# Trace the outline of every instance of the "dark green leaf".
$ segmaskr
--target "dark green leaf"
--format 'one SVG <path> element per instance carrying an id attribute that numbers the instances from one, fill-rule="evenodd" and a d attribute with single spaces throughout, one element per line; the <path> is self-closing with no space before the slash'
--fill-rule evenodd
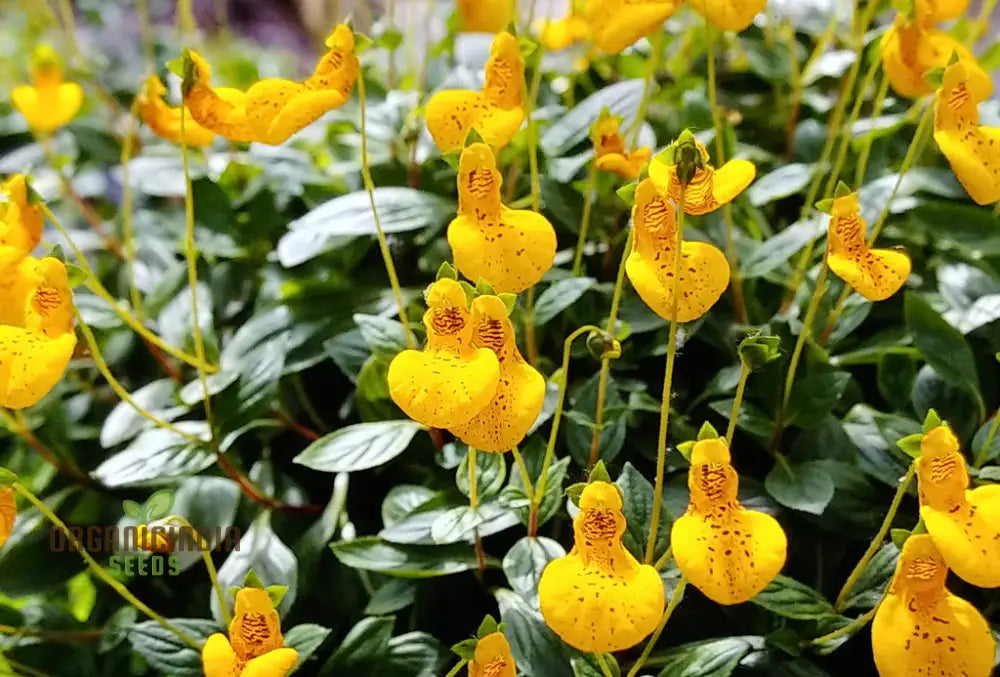
<path id="1" fill-rule="evenodd" d="M 325 472 L 352 472 L 369 469 L 385 464 L 404 452 L 421 426 L 416 422 L 406 419 L 402 420 L 355 424 L 327 435 L 313 442 L 302 452 L 294 458 L 294 462 L 312 469 Z"/>

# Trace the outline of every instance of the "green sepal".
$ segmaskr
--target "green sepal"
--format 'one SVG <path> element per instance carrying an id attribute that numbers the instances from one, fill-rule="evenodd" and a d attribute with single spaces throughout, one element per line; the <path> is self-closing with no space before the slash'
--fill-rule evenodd
<path id="1" fill-rule="evenodd" d="M 533 41 L 526 37 L 517 37 L 520 56 L 526 60 L 538 50 L 538 45 Z M 512 35 L 516 35 L 513 32 Z"/>
<path id="2" fill-rule="evenodd" d="M 925 72 L 924 77 L 925 81 L 934 89 L 939 89 L 943 84 L 944 68 L 936 68 Z"/>
<path id="3" fill-rule="evenodd" d="M 923 520 L 924 519 L 920 519 L 917 524 L 913 529 L 911 533 L 914 534 L 927 534 L 928 532 L 925 524 Z"/>
<path id="4" fill-rule="evenodd" d="M 701 427 L 698 434 L 697 441 L 702 441 L 706 440 L 717 439 L 720 437 L 718 431 L 706 420 Z"/>
<path id="5" fill-rule="evenodd" d="M 475 289 L 477 296 L 491 295 L 489 296 L 495 295 L 495 290 L 489 282 L 482 278 L 480 278 L 477 282 Z"/>
<path id="6" fill-rule="evenodd" d="M 246 588 L 251 587 L 249 588 L 265 589 L 265 586 L 262 581 L 253 569 L 250 569 L 245 576 L 242 587 Z"/>
<path id="7" fill-rule="evenodd" d="M 363 33 L 356 33 L 354 34 L 355 38 L 355 48 L 354 53 L 357 55 L 366 51 L 375 45 L 375 41 Z"/>
<path id="8" fill-rule="evenodd" d="M 18 475 L 12 471 L 6 468 L 0 467 L 0 487 L 9 488 L 15 483 L 19 481 Z"/>
<path id="9" fill-rule="evenodd" d="M 755 370 L 781 357 L 781 351 L 780 347 L 781 341 L 778 336 L 756 334 L 744 338 L 738 346 L 738 354 L 742 363 L 746 365 L 751 371 Z"/>
<path id="10" fill-rule="evenodd" d="M 580 498 L 585 487 L 586 489 L 587 483 L 576 483 L 569 486 L 566 490 L 566 496 L 570 499 L 574 506 L 579 507 Z"/>
<path id="11" fill-rule="evenodd" d="M 924 434 L 922 433 L 917 433 L 905 437 L 897 441 L 897 446 L 906 453 L 906 454 L 915 459 L 921 457 L 921 444 Z"/>
<path id="12" fill-rule="evenodd" d="M 925 434 L 928 433 L 935 428 L 939 427 L 944 424 L 944 423 L 934 408 L 930 408 L 924 420 L 922 429 Z"/>
<path id="13" fill-rule="evenodd" d="M 588 478 L 588 483 L 591 483 L 599 481 L 609 483 L 611 483 L 611 479 L 603 460 L 599 460 L 595 465 L 591 471 Z"/>
<path id="14" fill-rule="evenodd" d="M 497 622 L 492 615 L 487 614 L 479 626 L 476 633 L 476 638 L 481 639 L 490 634 L 492 634 L 498 631 L 498 626 Z"/>
<path id="15" fill-rule="evenodd" d="M 288 592 L 288 586 L 280 585 L 272 585 L 264 588 L 271 601 L 273 607 L 276 609 Z"/>
<path id="16" fill-rule="evenodd" d="M 607 332 L 603 331 L 593 331 L 589 334 L 586 342 L 588 350 L 595 359 L 602 360 L 620 359 L 622 352 L 621 343 Z"/>
<path id="17" fill-rule="evenodd" d="M 506 309 L 507 315 L 510 316 L 513 312 L 516 306 L 517 298 L 517 294 L 509 293 L 503 293 L 498 295 L 498 296 L 504 304 Z"/>
<path id="18" fill-rule="evenodd" d="M 899 528 L 893 528 L 890 532 L 890 537 L 892 542 L 898 549 L 902 550 L 905 542 L 911 534 L 910 530 Z"/>
<path id="19" fill-rule="evenodd" d="M 459 283 L 462 287 L 465 292 L 466 296 L 467 304 L 471 304 L 474 299 L 477 295 L 476 289 L 469 283 L 465 281 L 460 281 Z"/>
<path id="20" fill-rule="evenodd" d="M 697 441 L 688 441 L 678 444 L 676 448 L 690 464 L 693 448 Z"/>
<path id="21" fill-rule="evenodd" d="M 616 190 L 616 194 L 622 201 L 628 205 L 634 205 L 634 197 L 638 183 L 629 183 L 622 186 Z"/>
<path id="22" fill-rule="evenodd" d="M 845 197 L 851 194 L 852 192 L 851 188 L 843 181 L 838 181 L 835 191 L 834 196 L 836 198 L 840 198 Z"/>
<path id="23" fill-rule="evenodd" d="M 436 274 L 436 280 L 440 280 L 446 278 L 458 281 L 458 275 L 457 270 L 447 261 L 443 261 Z"/>
<path id="24" fill-rule="evenodd" d="M 81 267 L 71 263 L 66 263 L 65 266 L 67 273 L 69 288 L 75 288 L 85 283 L 90 277 L 89 273 Z"/>
<path id="25" fill-rule="evenodd" d="M 834 198 L 826 198 L 815 203 L 816 210 L 822 213 L 827 214 L 831 214 L 834 203 Z"/>
<path id="26" fill-rule="evenodd" d="M 404 36 L 400 31 L 394 29 L 390 29 L 383 32 L 376 41 L 376 45 L 390 52 L 394 52 L 402 43 Z"/>
<path id="27" fill-rule="evenodd" d="M 451 647 L 451 652 L 468 661 L 473 659 L 476 646 L 479 641 L 476 639 L 467 639 L 456 644 Z"/>

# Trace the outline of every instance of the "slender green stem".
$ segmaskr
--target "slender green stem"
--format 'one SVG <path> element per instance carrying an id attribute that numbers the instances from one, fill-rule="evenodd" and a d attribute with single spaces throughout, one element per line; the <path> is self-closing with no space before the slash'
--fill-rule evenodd
<path id="1" fill-rule="evenodd" d="M 978 469 L 984 464 L 987 459 L 987 455 L 990 450 L 1000 431 L 1000 408 L 998 408 L 994 415 L 992 423 L 982 447 L 977 453 L 974 463 L 974 467 Z"/>
<path id="2" fill-rule="evenodd" d="M 136 0 L 137 12 L 139 16 L 140 24 L 140 32 L 147 69 L 154 67 L 155 53 L 155 44 L 152 29 L 149 4 L 149 0 Z"/>
<path id="3" fill-rule="evenodd" d="M 726 435 L 726 442 L 728 447 L 732 446 L 736 426 L 744 395 L 746 385 L 750 372 L 749 364 L 741 360 L 741 371 L 732 407 Z"/>
<path id="4" fill-rule="evenodd" d="M 66 38 L 73 51 L 74 55 L 81 63 L 84 61 L 82 53 L 80 49 L 76 31 L 75 19 L 73 9 L 70 0 L 59 0 L 60 16 Z"/>
<path id="5" fill-rule="evenodd" d="M 983 4 L 980 13 L 976 19 L 973 29 L 966 44 L 973 47 L 980 37 L 989 29 L 994 9 L 997 8 L 998 0 L 986 0 Z"/>
<path id="6" fill-rule="evenodd" d="M 855 188 L 859 190 L 863 184 L 874 140 L 874 134 L 868 134 L 863 137 L 856 164 L 853 184 Z M 877 118 L 882 112 L 889 89 L 889 80 L 884 71 L 874 100 L 871 114 L 871 118 Z"/>
<path id="7" fill-rule="evenodd" d="M 605 659 L 603 654 L 600 652 L 594 652 L 593 655 L 594 655 L 604 677 L 613 677 L 613 674 L 610 669 Z"/>
<path id="8" fill-rule="evenodd" d="M 456 677 L 459 673 L 466 665 L 469 660 L 463 659 L 450 670 L 444 677 Z"/>
<path id="9" fill-rule="evenodd" d="M 666 465 L 666 456 L 670 409 L 672 394 L 672 383 L 677 350 L 677 341 L 678 325 L 677 318 L 679 305 L 683 235 L 685 224 L 685 187 L 682 183 L 677 213 L 678 213 L 674 256 L 671 319 L 669 325 L 668 345 L 663 385 L 657 446 L 656 473 L 652 509 L 650 519 L 650 529 L 645 552 L 645 563 L 650 564 L 654 561 L 656 541 L 658 537 L 661 506 Z"/>
<path id="10" fill-rule="evenodd" d="M 649 639 L 640 656 L 627 674 L 627 677 L 635 677 L 646 663 L 655 646 L 674 611 L 679 604 L 688 583 L 687 579 L 682 576 L 679 581 L 664 612 L 659 624 L 657 628 Z"/>
<path id="11" fill-rule="evenodd" d="M 535 536 L 537 529 L 537 517 L 540 506 L 545 495 L 548 471 L 554 459 L 555 447 L 564 407 L 569 380 L 569 364 L 573 342 L 583 334 L 591 332 L 601 332 L 600 328 L 593 325 L 585 325 L 572 332 L 564 341 L 561 371 L 561 380 L 556 409 L 553 416 L 552 426 L 543 461 L 530 505 L 529 536 Z"/>
<path id="12" fill-rule="evenodd" d="M 580 276 L 582 272 L 583 256 L 590 223 L 597 175 L 597 164 L 596 159 L 591 164 L 585 191 L 585 195 L 578 239 L 573 265 L 572 272 L 574 277 Z"/>
<path id="13" fill-rule="evenodd" d="M 525 492 L 529 500 L 533 498 L 534 490 L 530 475 L 524 460 L 517 446 L 514 446 L 511 451 L 520 474 L 520 478 L 525 489 Z"/>
<path id="14" fill-rule="evenodd" d="M 664 48 L 664 38 L 665 32 L 662 27 L 657 27 L 650 39 L 650 54 L 648 58 L 645 76 L 643 93 L 633 122 L 626 135 L 629 140 L 629 146 L 634 149 L 638 144 L 638 138 L 644 122 L 655 79 L 655 75 L 661 65 Z"/>
<path id="15" fill-rule="evenodd" d="M 673 557 L 672 547 L 671 545 L 664 553 L 653 565 L 657 571 L 661 571 Z"/>
<path id="16" fill-rule="evenodd" d="M 364 78 L 363 73 L 357 80 L 360 110 L 361 160 L 363 182 L 368 193 L 379 246 L 390 283 L 398 308 L 398 313 L 400 321 L 403 325 L 408 349 L 416 348 L 416 342 L 408 323 L 406 308 L 401 288 L 386 237 L 381 225 L 376 205 L 373 180 L 370 173 L 367 143 L 367 125 L 366 100 Z"/>
<path id="17" fill-rule="evenodd" d="M 469 494 L 470 506 L 474 511 L 478 506 L 478 490 L 476 482 L 477 466 L 476 468 L 477 456 L 477 448 L 470 446 L 468 450 L 469 482 Z"/>
<path id="18" fill-rule="evenodd" d="M 893 498 L 886 515 L 883 521 L 862 557 L 852 571 L 837 597 L 834 607 L 838 613 L 842 611 L 847 601 L 848 597 L 870 561 L 881 548 L 908 488 L 916 472 L 916 461 L 912 461 L 906 474 L 902 479 Z"/>
<path id="19" fill-rule="evenodd" d="M 72 532 L 60 518 L 29 490 L 17 481 L 11 487 L 30 503 L 47 519 L 60 530 L 84 560 L 94 575 L 113 589 L 124 599 L 139 611 L 158 623 L 164 628 L 175 635 L 188 646 L 200 650 L 201 645 L 181 630 L 153 610 L 132 594 L 124 585 L 109 574 L 89 553 L 75 537 Z"/>
<path id="20" fill-rule="evenodd" d="M 122 168 L 122 189 L 123 193 L 121 210 L 123 242 L 129 283 L 130 300 L 133 312 L 141 319 L 142 315 L 142 300 L 136 282 L 135 268 L 136 252 L 133 223 L 133 192 L 129 172 L 129 164 L 134 151 L 138 101 L 138 96 L 130 109 L 129 122 L 122 148 L 120 161 Z M 144 23 L 148 23 L 148 11 L 147 0 L 141 0 L 140 12 L 144 17 Z"/>
<path id="21" fill-rule="evenodd" d="M 859 115 L 865 99 L 865 94 L 874 83 L 876 77 L 880 71 L 881 63 L 880 59 L 872 59 L 859 88 L 839 145 L 832 169 L 829 174 L 823 195 L 828 196 L 833 195 L 842 168 L 846 158 L 852 135 L 852 128 Z"/>
<path id="22" fill-rule="evenodd" d="M 527 291 L 525 299 L 525 305 L 522 317 L 525 333 L 525 340 L 528 363 L 532 366 L 537 365 L 538 355 L 534 317 L 535 307 L 535 287 L 531 287 Z"/>
<path id="23" fill-rule="evenodd" d="M 196 541 L 212 585 L 219 602 L 225 625 L 228 629 L 232 619 L 225 596 L 225 592 L 218 579 L 218 573 L 210 554 L 211 545 L 184 517 L 177 515 L 171 515 L 164 522 L 177 522 L 187 529 L 191 535 Z"/>
<path id="24" fill-rule="evenodd" d="M 891 585 L 887 585 L 880 598 L 873 608 L 846 626 L 818 638 L 813 639 L 806 643 L 812 645 L 821 645 L 825 643 L 853 633 L 862 628 L 873 619 L 879 608 L 891 589 Z"/>

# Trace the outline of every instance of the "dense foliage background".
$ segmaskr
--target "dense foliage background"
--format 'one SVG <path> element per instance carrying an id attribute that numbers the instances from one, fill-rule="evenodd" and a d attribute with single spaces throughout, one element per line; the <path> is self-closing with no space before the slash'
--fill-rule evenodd
<path id="1" fill-rule="evenodd" d="M 245 535 L 240 551 L 213 555 L 224 587 L 239 585 L 251 567 L 265 583 L 290 587 L 280 606 L 287 640 L 308 656 L 298 675 L 443 676 L 455 662 L 447 647 L 472 635 L 487 612 L 503 619 L 522 673 L 542 677 L 597 674 L 596 668 L 546 630 L 535 605 L 540 569 L 572 544 L 564 488 L 586 479 L 600 363 L 578 341 L 568 374 L 557 372 L 565 336 L 583 324 L 605 325 L 629 216 L 609 177 L 600 179 L 583 278 L 570 274 L 591 150 L 589 128 L 605 106 L 631 123 L 641 106 L 649 42 L 623 54 L 580 62 L 585 45 L 543 56 L 537 111 L 541 209 L 557 228 L 561 253 L 534 297 L 534 350 L 527 347 L 525 296 L 514 315 L 524 351 L 551 381 L 544 415 L 520 450 L 534 473 L 541 463 L 559 383 L 568 378 L 568 400 L 537 539 L 527 539 L 522 483 L 508 456 L 479 455 L 480 517 L 469 521 L 466 449 L 448 436 L 407 421 L 388 397 L 387 364 L 404 346 L 363 185 L 357 97 L 281 147 L 216 145 L 191 157 L 201 328 L 207 338 L 212 419 L 221 454 L 151 424 L 112 391 L 83 347 L 60 386 L 26 414 L 28 430 L 6 430 L 0 460 L 70 525 L 126 525 L 122 500 L 143 501 L 160 486 L 177 489 L 173 510 L 197 525 L 239 526 Z M 720 608 L 689 588 L 645 672 L 672 677 L 875 675 L 867 630 L 822 647 L 806 643 L 869 611 L 892 573 L 897 547 L 887 542 L 862 576 L 848 605 L 835 612 L 831 602 L 877 529 L 909 460 L 895 442 L 917 431 L 930 407 L 951 423 L 970 455 L 985 454 L 978 481 L 999 480 L 1000 439 L 981 452 L 1000 394 L 1000 216 L 970 201 L 932 142 L 922 144 L 901 182 L 898 174 L 923 109 L 890 93 L 879 116 L 869 115 L 877 87 L 842 89 L 852 66 L 865 72 L 892 12 L 887 1 L 857 63 L 852 18 L 865 3 L 774 2 L 749 30 L 720 38 L 718 106 L 727 122 L 726 148 L 758 164 L 758 180 L 733 206 L 746 316 L 738 316 L 729 292 L 705 318 L 683 328 L 674 389 L 670 445 L 693 439 L 704 420 L 725 430 L 740 371 L 737 344 L 757 329 L 780 337 L 784 356 L 751 375 L 733 448 L 744 504 L 777 515 L 791 544 L 784 575 L 750 604 Z M 245 86 L 259 77 L 302 72 L 314 53 L 269 48 L 227 31 L 176 30 L 169 16 L 154 25 L 145 46 L 132 4 L 79 0 L 75 45 L 45 3 L 0 2 L 0 80 L 4 92 L 25 79 L 32 45 L 51 41 L 87 94 L 84 111 L 43 149 L 2 95 L 0 102 L 0 174 L 27 172 L 106 286 L 135 317 L 169 344 L 192 352 L 191 299 L 183 253 L 185 186 L 180 150 L 137 125 L 128 110 L 143 78 L 191 45 L 211 57 L 219 81 Z M 455 214 L 455 172 L 431 144 L 419 112 L 429 92 L 448 86 L 476 86 L 491 36 L 453 33 L 452 2 L 431 3 L 429 13 L 398 25 L 383 17 L 370 28 L 376 45 L 362 55 L 368 98 L 367 140 L 377 204 L 417 331 L 423 290 L 450 255 L 443 228 Z M 51 551 L 48 523 L 23 505 L 15 532 L 0 552 L 0 628 L 7 671 L 29 675 L 198 675 L 199 657 L 96 580 L 77 553 Z M 822 239 L 789 308 L 780 309 L 800 251 L 825 231 L 826 217 L 802 206 L 813 180 L 826 181 L 832 169 L 823 144 L 849 136 L 841 179 L 853 177 L 859 150 L 872 140 L 860 194 L 869 224 L 889 209 L 880 246 L 903 245 L 915 268 L 903 292 L 877 305 L 852 296 L 828 341 L 807 343 L 790 410 L 776 423 L 783 379 L 825 246 Z M 613 362 L 599 455 L 627 495 L 627 547 L 640 553 L 648 528 L 667 326 L 627 286 L 621 308 L 623 356 Z M 74 297 L 111 370 L 142 407 L 198 436 L 208 425 L 197 372 L 145 343 L 85 282 Z M 685 9 L 671 19 L 641 139 L 659 149 L 689 127 L 707 142 L 713 130 L 703 20 Z M 187 554 L 178 576 L 118 576 L 149 606 L 200 638 L 218 629 L 219 609 L 199 556 Z M 530 205 L 527 128 L 500 155 L 508 204 Z M 663 519 L 667 524 L 687 506 L 686 462 L 671 448 Z M 721 212 L 689 221 L 688 238 L 725 243 Z M 954 580 L 950 587 L 993 619 L 1000 597 Z M 842 98 L 863 103 L 850 130 L 829 122 Z M 817 314 L 814 336 L 820 336 L 842 286 L 835 280 Z M 896 525 L 910 529 L 918 520 L 914 492 L 902 502 Z M 1000 50 L 992 37 L 976 48 L 987 70 L 1000 65 Z M 126 221 L 134 228 L 135 256 L 106 244 L 121 239 Z M 1000 100 L 981 105 L 983 124 L 1000 124 Z M 54 229 L 44 237 L 73 262 L 72 248 Z M 472 543 L 477 525 L 488 558 L 480 572 Z M 666 568 L 667 594 L 680 573 Z M 638 652 L 617 656 L 626 667 Z"/>

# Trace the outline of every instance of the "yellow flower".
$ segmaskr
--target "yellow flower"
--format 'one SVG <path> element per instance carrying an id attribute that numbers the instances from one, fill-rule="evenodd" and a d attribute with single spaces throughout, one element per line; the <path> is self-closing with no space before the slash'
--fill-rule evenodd
<path id="1" fill-rule="evenodd" d="M 648 147 L 641 147 L 631 152 L 625 151 L 625 140 L 620 130 L 623 118 L 616 116 L 612 116 L 605 109 L 592 128 L 592 139 L 595 150 L 595 160 L 597 168 L 603 171 L 614 173 L 630 181 L 636 179 L 649 160 L 652 150 Z"/>
<path id="2" fill-rule="evenodd" d="M 524 120 L 524 61 L 520 54 L 517 38 L 506 32 L 500 32 L 493 40 L 490 57 L 485 66 L 485 82 L 481 92 L 462 90 L 442 90 L 433 95 L 427 104 L 425 116 L 428 129 L 442 153 L 458 150 L 464 146 L 469 131 L 474 128 L 482 139 L 496 151 L 507 145 L 520 128 Z"/>
<path id="3" fill-rule="evenodd" d="M 458 0 L 458 8 L 461 27 L 463 31 L 470 32 L 497 33 L 504 30 L 507 25 L 513 20 L 513 0 Z"/>
<path id="4" fill-rule="evenodd" d="M 963 14 L 968 6 L 968 0 L 914 0 L 914 15 L 921 23 L 932 24 L 957 18 Z"/>
<path id="5" fill-rule="evenodd" d="M 969 70 L 972 87 L 986 99 L 992 90 L 992 82 L 989 76 L 978 64 L 973 54 L 966 46 L 943 31 L 916 21 L 908 23 L 902 16 L 898 16 L 894 25 L 882 38 L 882 61 L 884 70 L 894 91 L 901 96 L 916 98 L 934 91 L 925 76 L 928 71 L 946 67 L 953 54 L 957 53 L 960 61 L 964 62 Z"/>
<path id="6" fill-rule="evenodd" d="M 947 158 L 957 178 L 975 202 L 981 205 L 991 204 L 1000 200 L 1000 128 L 980 126 L 977 104 L 989 95 L 989 90 L 977 89 L 976 80 L 968 76 L 968 64 L 959 61 L 945 69 L 942 85 L 936 95 L 934 138 L 942 152 Z"/>
<path id="7" fill-rule="evenodd" d="M 9 538 L 16 522 L 17 512 L 15 497 L 13 490 L 7 486 L 0 489 L 0 546 L 3 546 Z"/>
<path id="8" fill-rule="evenodd" d="M 584 12 L 584 17 L 589 25 L 594 43 L 601 51 L 611 54 L 619 53 L 650 33 L 662 29 L 662 25 L 681 5 L 682 0 L 588 0 Z"/>
<path id="9" fill-rule="evenodd" d="M 656 188 L 651 179 L 645 179 L 637 186 L 633 211 L 633 224 L 634 232 L 632 250 L 626 261 L 626 273 L 640 297 L 660 317 L 669 321 L 673 316 L 673 278 L 677 249 L 675 208 Z M 708 243 L 683 241 L 681 247 L 682 258 L 677 313 L 677 322 L 689 322 L 702 316 L 716 303 L 729 284 L 730 268 L 724 254 L 716 247 Z"/>
<path id="10" fill-rule="evenodd" d="M 621 494 L 615 485 L 598 481 L 587 485 L 580 498 L 580 512 L 574 520 L 574 546 L 570 553 L 549 563 L 544 570 L 539 583 L 540 608 L 546 624 L 569 645 L 582 651 L 609 652 L 627 649 L 639 643 L 656 628 L 664 610 L 664 593 L 662 581 L 653 567 L 639 563 L 622 545 L 621 539 L 626 527 Z"/>
<path id="11" fill-rule="evenodd" d="M 58 259 L 47 257 L 40 260 L 28 257 L 0 276 L 0 366 L 0 406 L 17 409 L 33 406 L 56 385 L 65 371 L 76 345 L 72 299 L 65 266 Z"/>
<path id="12" fill-rule="evenodd" d="M 168 106 L 162 97 L 167 91 L 158 75 L 150 75 L 145 82 L 143 89 L 137 99 L 139 115 L 149 128 L 158 136 L 178 144 L 182 142 L 181 125 L 181 108 Z M 211 145 L 215 134 L 197 123 L 188 109 L 185 114 L 183 139 L 186 145 L 202 147 Z"/>
<path id="13" fill-rule="evenodd" d="M 504 301 L 497 296 L 488 295 L 475 298 L 472 303 L 472 316 L 479 319 L 473 330 L 472 347 L 489 349 L 496 354 L 500 367 L 499 385 L 491 402 L 466 425 L 450 429 L 452 433 L 468 445 L 487 452 L 506 452 L 521 442 L 537 418 L 543 404 L 545 393 L 545 380 L 538 371 L 524 360 L 516 345 L 514 329 L 509 319 Z"/>
<path id="14" fill-rule="evenodd" d="M 752 183 L 755 177 L 755 167 L 750 161 L 739 159 L 730 160 L 717 170 L 709 162 L 709 154 L 704 145 L 697 141 L 697 147 L 701 157 L 700 165 L 686 187 L 684 195 L 685 213 L 692 215 L 701 215 L 711 212 L 732 201 Z M 660 161 L 654 158 L 649 167 L 649 176 L 655 183 L 660 192 L 668 193 L 671 199 L 680 204 L 681 186 L 675 166 Z"/>
<path id="15" fill-rule="evenodd" d="M 248 121 L 257 141 L 277 146 L 328 112 L 345 104 L 361 70 L 355 52 L 355 39 L 352 30 L 345 25 L 338 25 L 325 43 L 329 49 L 321 58 L 313 74 L 302 83 L 276 78 L 262 80 L 252 85 L 246 95 L 246 109 Z"/>
<path id="16" fill-rule="evenodd" d="M 873 301 L 885 300 L 895 294 L 907 280 L 911 271 L 911 261 L 904 252 L 884 249 L 869 249 L 866 240 L 867 224 L 861 216 L 857 193 L 853 193 L 834 200 L 829 226 L 827 260 L 830 270 L 868 300 Z"/>
<path id="17" fill-rule="evenodd" d="M 233 619 L 229 629 L 229 638 L 219 632 L 210 636 L 202 649 L 202 660 L 205 677 L 284 677 L 295 666 L 298 656 L 294 649 L 285 648 L 278 615 L 265 591 L 257 588 L 242 588 L 236 594 Z"/>
<path id="18" fill-rule="evenodd" d="M 917 462 L 917 475 L 919 483 L 920 515 L 932 539 L 950 568 L 960 577 L 976 586 L 989 588 L 1000 587 L 1000 484 L 989 484 L 969 491 L 969 478 L 964 457 L 960 452 L 958 441 L 947 425 L 940 425 L 924 435 L 921 441 L 921 455 Z"/>
<path id="19" fill-rule="evenodd" d="M 722 30 L 742 31 L 751 25 L 755 16 L 764 10 L 767 0 L 687 0 L 690 6 L 705 17 L 712 24 Z"/>
<path id="20" fill-rule="evenodd" d="M 787 547 L 786 535 L 777 521 L 769 515 L 744 508 L 737 499 L 739 478 L 731 463 L 730 452 L 723 438 L 698 441 L 693 447 L 689 475 L 690 502 L 686 513 L 673 523 L 671 536 L 674 558 L 681 571 L 695 587 L 715 602 L 726 605 L 743 603 L 757 595 L 778 575 L 785 563 Z"/>
<path id="21" fill-rule="evenodd" d="M 972 677 L 987 677 L 993 673 L 995 642 L 987 622 L 971 604 L 949 592 L 946 586 L 948 568 L 931 538 L 924 534 L 915 534 L 905 541 L 888 594 L 877 610 L 872 623 L 872 645 L 876 666 L 881 677 L 920 677 L 926 675 L 940 675 Z"/>
<path id="22" fill-rule="evenodd" d="M 155 553 L 164 553 L 172 551 L 173 547 L 173 543 L 169 533 L 164 528 L 152 528 L 145 524 L 139 524 L 136 528 L 136 544 L 138 548 Z"/>
<path id="23" fill-rule="evenodd" d="M 247 102 L 246 93 L 239 89 L 226 87 L 212 87 L 211 82 L 211 66 L 194 50 L 186 50 L 184 54 L 184 73 L 183 94 L 184 102 L 194 119 L 202 126 L 232 141 L 249 142 L 256 140 L 256 136 L 250 125 L 247 115 Z"/>
<path id="24" fill-rule="evenodd" d="M 0 202 L 0 274 L 18 263 L 30 253 L 40 241 L 43 227 L 43 218 L 41 210 L 29 203 L 27 182 L 23 175 L 13 175 L 2 185 L 2 191 L 7 197 L 6 202 Z"/>
<path id="25" fill-rule="evenodd" d="M 473 281 L 485 280 L 499 293 L 518 293 L 538 283 L 553 263 L 557 246 L 556 234 L 552 225 L 545 217 L 532 211 L 510 209 L 501 203 L 501 173 L 497 171 L 494 154 L 486 144 L 477 143 L 465 148 L 460 156 L 458 178 L 458 214 L 448 227 L 448 241 L 454 253 L 455 263 L 465 277 Z"/>
<path id="26" fill-rule="evenodd" d="M 540 42 L 550 51 L 557 51 L 565 49 L 576 43 L 583 42 L 590 38 L 590 27 L 584 17 L 574 12 L 571 12 L 564 17 L 557 19 L 549 19 L 543 20 L 539 38 Z"/>
<path id="27" fill-rule="evenodd" d="M 483 637 L 477 641 L 473 657 L 469 663 L 468 668 L 469 677 L 516 677 L 517 670 L 510 646 L 504 635 L 500 632 L 494 632 Z"/>
<path id="28" fill-rule="evenodd" d="M 423 351 L 407 350 L 398 354 L 390 364 L 387 377 L 390 394 L 393 400 L 410 418 L 429 427 L 446 429 L 465 425 L 490 404 L 499 384 L 500 368 L 496 354 L 489 348 L 473 346 L 471 340 L 479 319 L 469 312 L 465 291 L 457 281 L 445 278 L 432 283 L 427 293 L 428 309 L 423 318 L 427 333 L 427 344 Z"/>
<path id="29" fill-rule="evenodd" d="M 15 86 L 11 94 L 12 103 L 26 119 L 32 130 L 41 133 L 49 133 L 68 123 L 78 112 L 82 104 L 84 93 L 79 84 L 72 82 L 63 82 L 59 58 L 51 47 L 41 46 L 33 54 L 30 72 L 31 84 Z"/>

